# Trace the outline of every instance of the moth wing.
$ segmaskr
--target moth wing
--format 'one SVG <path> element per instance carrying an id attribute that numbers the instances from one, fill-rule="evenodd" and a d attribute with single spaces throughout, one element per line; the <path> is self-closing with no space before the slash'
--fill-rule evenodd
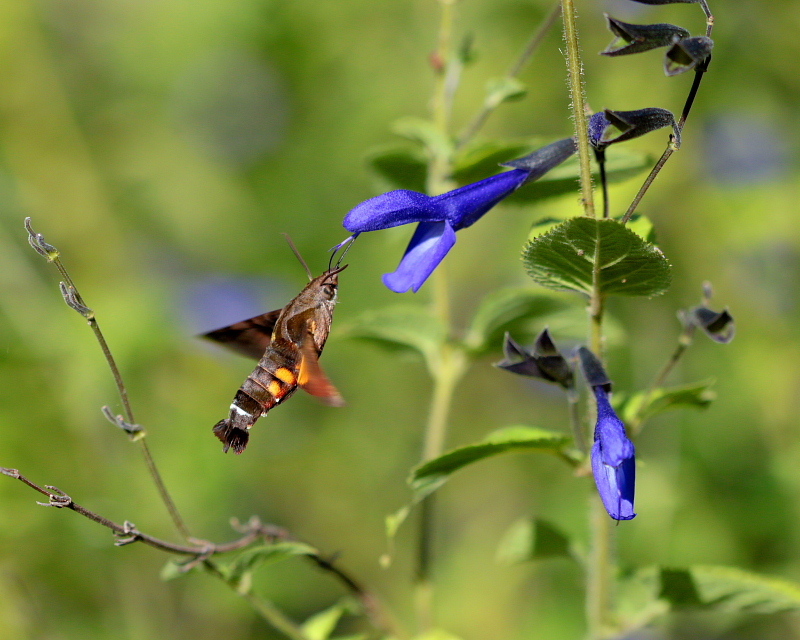
<path id="1" fill-rule="evenodd" d="M 344 400 L 339 392 L 332 383 L 322 369 L 319 363 L 318 354 L 312 334 L 310 330 L 300 349 L 300 362 L 298 376 L 298 385 L 310 394 L 320 398 L 324 402 L 331 406 L 344 406 Z"/>
<path id="2" fill-rule="evenodd" d="M 271 341 L 274 328 L 283 310 L 280 309 L 262 314 L 204 334 L 200 337 L 209 339 L 221 344 L 239 354 L 256 360 L 260 360 Z"/>

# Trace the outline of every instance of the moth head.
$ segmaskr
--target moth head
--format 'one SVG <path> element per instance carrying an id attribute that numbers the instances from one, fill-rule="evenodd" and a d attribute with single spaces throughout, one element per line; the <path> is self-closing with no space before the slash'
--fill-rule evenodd
<path id="1" fill-rule="evenodd" d="M 329 271 L 324 274 L 320 283 L 320 289 L 323 295 L 327 300 L 335 302 L 338 289 L 338 274 L 345 269 L 349 265 L 345 265 Z"/>

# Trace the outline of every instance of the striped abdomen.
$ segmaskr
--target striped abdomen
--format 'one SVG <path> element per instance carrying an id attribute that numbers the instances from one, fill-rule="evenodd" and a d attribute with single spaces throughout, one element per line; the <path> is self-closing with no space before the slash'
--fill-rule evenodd
<path id="1" fill-rule="evenodd" d="M 213 429 L 215 435 L 224 443 L 224 452 L 231 448 L 237 453 L 243 452 L 249 440 L 249 430 L 259 417 L 265 414 L 273 407 L 294 392 L 297 388 L 297 372 L 291 368 L 277 364 L 274 360 L 284 360 L 268 350 L 238 391 L 230 407 L 230 413 L 228 418 L 219 422 Z"/>

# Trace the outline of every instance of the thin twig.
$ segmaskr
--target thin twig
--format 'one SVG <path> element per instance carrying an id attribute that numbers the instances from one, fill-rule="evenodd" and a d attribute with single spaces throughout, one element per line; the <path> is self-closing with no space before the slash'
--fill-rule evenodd
<path id="1" fill-rule="evenodd" d="M 629 425 L 630 432 L 636 436 L 641 430 L 644 424 L 644 413 L 656 390 L 663 386 L 669 375 L 680 360 L 683 355 L 692 343 L 696 327 L 693 323 L 685 322 L 683 330 L 678 338 L 678 343 L 670 356 L 649 387 L 643 398 L 638 410 Z"/>
<path id="2" fill-rule="evenodd" d="M 263 525 L 257 521 L 252 521 L 243 537 L 229 543 L 217 544 L 206 542 L 201 545 L 190 546 L 172 543 L 141 532 L 129 521 L 119 524 L 86 508 L 73 501 L 71 497 L 52 485 L 40 486 L 21 474 L 18 470 L 0 467 L 0 473 L 19 480 L 25 484 L 48 498 L 48 502 L 39 504 L 61 508 L 67 508 L 113 531 L 118 538 L 115 544 L 120 547 L 138 541 L 165 552 L 199 557 L 220 554 L 244 548 L 258 540 L 268 539 L 273 540 L 283 537 L 282 530 L 271 525 Z"/>
<path id="3" fill-rule="evenodd" d="M 25 227 L 29 235 L 29 242 L 34 250 L 56 266 L 63 279 L 60 288 L 66 303 L 86 319 L 92 330 L 112 373 L 123 407 L 126 422 L 134 429 L 136 423 L 123 379 L 115 360 L 93 311 L 86 303 L 60 258 L 60 252 L 53 246 L 46 242 L 42 234 L 36 233 L 31 227 L 31 217 L 25 218 Z M 135 428 L 135 433 L 126 429 L 133 440 L 138 441 L 148 471 L 169 514 L 176 528 L 187 541 L 191 535 L 164 482 L 146 441 L 146 432 L 140 428 Z"/>
<path id="4" fill-rule="evenodd" d="M 277 630 L 293 640 L 310 640 L 300 627 L 289 618 L 269 600 L 259 597 L 249 589 L 240 589 L 236 583 L 231 581 L 219 567 L 209 559 L 205 559 L 202 564 L 209 573 L 224 582 L 238 595 L 244 599 L 270 624 Z"/>
<path id="5" fill-rule="evenodd" d="M 68 495 L 56 487 L 49 485 L 39 486 L 15 469 L 0 467 L 0 473 L 20 481 L 49 499 L 37 504 L 69 509 L 111 530 L 116 537 L 115 546 L 123 546 L 138 542 L 168 553 L 189 556 L 189 560 L 181 566 L 188 570 L 200 562 L 205 563 L 210 557 L 243 549 L 257 542 L 298 541 L 285 529 L 276 525 L 262 523 L 256 515 L 243 525 L 233 520 L 233 527 L 244 535 L 228 543 L 215 543 L 203 540 L 191 545 L 176 544 L 150 535 L 141 531 L 132 523 L 126 520 L 123 524 L 117 523 L 77 503 Z M 377 599 L 354 578 L 335 564 L 333 560 L 315 553 L 305 556 L 312 563 L 335 578 L 351 593 L 361 601 L 365 611 L 377 629 L 391 631 L 389 619 Z"/>
<path id="6" fill-rule="evenodd" d="M 675 135 L 671 134 L 666 149 L 649 174 L 640 188 L 622 219 L 622 223 L 626 224 L 632 217 L 642 199 L 663 167 L 675 151 L 679 148 L 675 141 Z M 710 54 L 706 59 L 696 66 L 694 78 L 684 105 L 680 119 L 676 126 L 678 134 L 682 133 L 686 121 L 693 105 L 704 75 L 707 70 L 711 60 Z M 713 27 L 713 17 L 707 10 L 707 6 L 704 1 L 702 4 L 708 16 L 707 29 L 707 37 L 710 37 Z"/>
<path id="7" fill-rule="evenodd" d="M 510 68 L 506 75 L 506 79 L 512 79 L 518 76 L 537 50 L 550 30 L 557 20 L 561 12 L 561 5 L 559 0 L 551 12 L 544 20 L 528 42 L 518 58 Z M 467 126 L 457 140 L 454 149 L 458 150 L 464 147 L 477 133 L 500 104 L 499 102 L 485 102 L 481 109 Z"/>

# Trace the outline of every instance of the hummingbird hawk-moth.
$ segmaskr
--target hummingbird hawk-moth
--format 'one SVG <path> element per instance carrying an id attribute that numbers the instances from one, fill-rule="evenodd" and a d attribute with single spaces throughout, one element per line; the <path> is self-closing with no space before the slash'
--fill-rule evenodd
<path id="1" fill-rule="evenodd" d="M 257 359 L 258 363 L 237 392 L 230 406 L 230 415 L 213 426 L 213 432 L 223 443 L 225 453 L 231 448 L 240 455 L 248 444 L 250 429 L 259 418 L 295 392 L 298 386 L 332 406 L 342 406 L 343 399 L 321 368 L 318 361 L 329 334 L 338 290 L 338 274 L 348 266 L 339 266 L 344 255 L 333 265 L 333 256 L 327 270 L 314 279 L 307 266 L 290 242 L 293 249 L 308 273 L 310 281 L 300 293 L 284 307 L 207 333 L 203 337 L 220 343 L 242 355 Z"/>

